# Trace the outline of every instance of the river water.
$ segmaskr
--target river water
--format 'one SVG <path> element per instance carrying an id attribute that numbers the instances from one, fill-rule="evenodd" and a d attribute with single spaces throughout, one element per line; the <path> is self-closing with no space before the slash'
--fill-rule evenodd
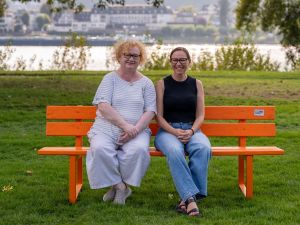
<path id="1" fill-rule="evenodd" d="M 37 70 L 41 69 L 45 70 L 50 69 L 53 61 L 53 53 L 60 47 L 56 46 L 11 46 L 10 48 L 14 50 L 11 58 L 8 62 L 11 69 L 15 67 L 17 61 L 21 59 L 26 63 L 26 70 Z M 115 69 L 115 65 L 109 64 L 107 66 L 107 60 L 111 60 L 111 47 L 103 46 L 94 46 L 89 49 L 90 55 L 86 70 L 96 71 L 99 70 L 111 70 Z M 222 47 L 220 45 L 216 45 L 204 44 L 199 45 L 191 44 L 184 44 L 180 45 L 176 44 L 177 45 L 162 45 L 159 51 L 157 50 L 157 46 L 147 46 L 147 51 L 149 55 L 153 51 L 161 53 L 169 53 L 174 47 L 181 46 L 186 47 L 190 52 L 190 53 L 196 57 L 203 51 L 210 52 L 212 55 L 218 48 Z M 258 52 L 264 55 L 270 55 L 271 61 L 275 61 L 280 63 L 280 69 L 281 71 L 285 70 L 289 68 L 286 64 L 284 49 L 279 45 L 256 45 Z M 4 46 L 0 46 L 0 51 L 4 49 Z M 34 62 L 29 60 L 35 58 Z"/>

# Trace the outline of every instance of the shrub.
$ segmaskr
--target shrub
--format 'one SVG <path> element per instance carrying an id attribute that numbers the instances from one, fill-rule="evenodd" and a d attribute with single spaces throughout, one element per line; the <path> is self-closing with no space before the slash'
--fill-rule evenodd
<path id="1" fill-rule="evenodd" d="M 246 43 L 238 40 L 233 45 L 229 46 L 223 46 L 215 52 L 215 56 L 216 66 L 216 70 L 242 70 L 251 71 L 255 70 L 255 71 L 259 70 L 270 71 L 278 71 L 279 67 L 279 63 L 275 62 L 271 62 L 270 56 L 264 56 L 259 53 L 253 44 Z"/>
<path id="2" fill-rule="evenodd" d="M 86 40 L 83 36 L 79 36 L 75 33 L 74 32 L 70 38 L 71 39 L 67 39 L 64 46 L 60 48 L 53 53 L 52 69 L 57 70 L 85 70 L 89 61 L 90 55 L 90 46 L 87 45 L 87 41 Z"/>
<path id="3" fill-rule="evenodd" d="M 0 70 L 8 70 L 10 69 L 10 65 L 8 63 L 9 60 L 11 59 L 12 55 L 15 51 L 15 49 L 13 49 L 10 45 L 6 45 L 3 50 L 0 50 Z"/>
<path id="4" fill-rule="evenodd" d="M 161 49 L 162 46 L 161 45 L 157 45 L 156 49 L 150 54 L 150 58 L 149 58 L 144 66 L 144 69 L 149 70 L 157 70 L 166 69 L 170 69 L 169 57 L 167 53 L 166 52 L 160 53 L 159 53 Z"/>
<path id="5" fill-rule="evenodd" d="M 195 62 L 192 65 L 191 70 L 197 70 L 210 71 L 214 70 L 214 60 L 213 55 L 208 52 L 204 51 L 205 52 L 201 52 L 199 56 L 195 59 L 193 61 Z"/>

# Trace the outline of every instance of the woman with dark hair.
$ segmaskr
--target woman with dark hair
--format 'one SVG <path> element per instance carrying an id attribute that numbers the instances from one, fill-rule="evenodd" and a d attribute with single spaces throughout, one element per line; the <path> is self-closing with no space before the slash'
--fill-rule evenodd
<path id="1" fill-rule="evenodd" d="M 211 157 L 211 146 L 209 140 L 199 129 L 204 119 L 204 112 L 205 108 L 203 87 L 201 81 L 187 75 L 186 72 L 191 63 L 191 58 L 188 50 L 182 47 L 177 47 L 170 52 L 170 61 L 173 72 L 172 74 L 157 82 L 156 90 L 157 98 L 157 118 L 160 128 L 155 139 L 155 144 L 156 148 L 163 152 L 166 157 L 176 189 L 181 199 L 175 209 L 179 212 L 185 213 L 190 216 L 199 216 L 200 214 L 196 201 L 207 196 L 207 186 L 208 164 Z M 188 154 L 189 162 L 186 161 L 185 154 Z"/>

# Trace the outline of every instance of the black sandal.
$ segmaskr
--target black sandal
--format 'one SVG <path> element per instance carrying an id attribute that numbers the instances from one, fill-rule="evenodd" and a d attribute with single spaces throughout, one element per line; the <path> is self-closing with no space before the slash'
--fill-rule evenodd
<path id="1" fill-rule="evenodd" d="M 196 216 L 196 217 L 200 216 L 200 213 L 198 208 L 194 208 L 190 210 L 191 211 L 186 211 L 186 214 L 189 216 Z M 197 203 L 196 202 L 194 197 L 192 197 L 188 198 L 185 202 L 186 210 L 187 210 L 188 206 L 188 205 L 193 202 Z M 191 214 L 194 213 L 196 214 Z"/>
<path id="2" fill-rule="evenodd" d="M 176 204 L 175 210 L 179 213 L 184 213 L 185 215 L 186 211 L 186 204 L 181 200 L 180 199 L 177 205 Z"/>

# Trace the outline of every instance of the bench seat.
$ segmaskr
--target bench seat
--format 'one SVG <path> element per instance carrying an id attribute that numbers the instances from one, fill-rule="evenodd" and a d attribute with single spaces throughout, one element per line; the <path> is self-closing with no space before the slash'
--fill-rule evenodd
<path id="1" fill-rule="evenodd" d="M 275 146 L 253 146 L 241 147 L 235 146 L 231 147 L 229 146 L 227 147 L 212 147 L 212 152 L 213 156 L 218 156 L 251 155 L 280 155 L 284 154 L 284 150 L 281 149 Z M 37 154 L 44 155 L 86 155 L 87 151 L 88 151 L 89 147 L 83 147 L 79 148 L 73 147 L 44 147 L 39 150 Z M 149 152 L 151 156 L 164 156 L 163 153 L 155 149 L 155 147 L 150 147 Z"/>

